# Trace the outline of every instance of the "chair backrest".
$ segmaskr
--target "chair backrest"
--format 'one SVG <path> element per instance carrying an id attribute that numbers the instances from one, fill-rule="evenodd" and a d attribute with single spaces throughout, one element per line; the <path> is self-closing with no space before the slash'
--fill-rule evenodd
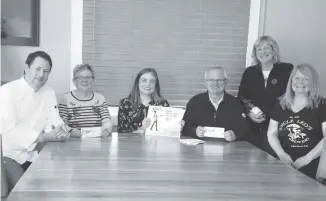
<path id="1" fill-rule="evenodd" d="M 2 145 L 2 135 L 0 134 L 0 162 L 1 179 L 1 198 L 6 197 L 8 194 L 8 189 L 7 184 L 5 171 L 3 163 Z"/>
<path id="2" fill-rule="evenodd" d="M 112 124 L 115 126 L 117 126 L 118 122 L 118 106 L 109 106 L 108 109 L 110 113 L 111 117 Z"/>
<path id="3" fill-rule="evenodd" d="M 118 106 L 109 106 L 108 109 L 110 113 L 111 117 L 111 119 L 113 126 L 113 132 L 116 132 L 117 131 L 118 119 Z"/>

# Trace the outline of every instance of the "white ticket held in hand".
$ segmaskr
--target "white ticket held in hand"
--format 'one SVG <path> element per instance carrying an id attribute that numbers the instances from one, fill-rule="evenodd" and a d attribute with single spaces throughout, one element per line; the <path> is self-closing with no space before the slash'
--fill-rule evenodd
<path id="1" fill-rule="evenodd" d="M 204 127 L 205 130 L 204 137 L 219 138 L 224 138 L 224 135 L 225 129 L 220 127 Z"/>
<path id="2" fill-rule="evenodd" d="M 81 134 L 82 138 L 90 138 L 101 137 L 101 127 L 88 127 L 86 128 L 81 128 Z"/>
<path id="3" fill-rule="evenodd" d="M 253 107 L 251 110 L 251 112 L 255 114 L 256 115 L 257 115 L 263 111 L 259 110 L 261 109 L 257 107 Z"/>

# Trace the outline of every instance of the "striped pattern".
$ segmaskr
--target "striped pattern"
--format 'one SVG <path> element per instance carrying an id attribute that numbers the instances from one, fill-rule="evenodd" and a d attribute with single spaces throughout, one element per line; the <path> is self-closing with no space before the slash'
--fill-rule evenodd
<path id="1" fill-rule="evenodd" d="M 65 95 L 61 101 L 60 99 L 59 108 L 59 112 L 61 117 L 69 126 L 73 128 L 94 127 L 102 127 L 102 122 L 106 119 L 111 119 L 107 104 L 105 100 L 103 95 L 96 93 L 94 95 L 90 100 L 85 101 L 79 100 L 71 93 Z"/>
<path id="2" fill-rule="evenodd" d="M 94 85 L 96 90 L 105 95 L 109 105 L 118 105 L 120 100 L 128 95 L 136 75 L 142 68 L 151 67 L 157 69 L 164 98 L 173 106 L 184 106 L 193 95 L 205 91 L 204 82 L 204 72 L 209 66 L 220 65 L 226 68 L 231 79 L 228 83 L 227 91 L 233 95 L 237 95 L 238 88 L 245 66 L 249 19 L 250 0 L 141 0 L 84 0 L 83 37 L 83 62 L 92 64 L 98 74 Z"/>

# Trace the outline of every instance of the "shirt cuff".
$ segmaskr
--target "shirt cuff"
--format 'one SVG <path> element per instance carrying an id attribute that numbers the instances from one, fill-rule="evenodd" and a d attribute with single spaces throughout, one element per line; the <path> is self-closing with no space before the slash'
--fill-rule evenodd
<path id="1" fill-rule="evenodd" d="M 32 144 L 28 146 L 27 151 L 33 151 L 35 148 L 37 144 L 38 143 L 34 142 Z"/>

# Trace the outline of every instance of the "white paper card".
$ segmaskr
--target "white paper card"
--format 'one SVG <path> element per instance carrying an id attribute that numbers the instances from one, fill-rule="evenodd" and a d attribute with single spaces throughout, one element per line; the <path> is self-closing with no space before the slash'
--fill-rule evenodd
<path id="1" fill-rule="evenodd" d="M 205 129 L 204 137 L 205 135 L 205 137 L 218 138 L 224 138 L 224 135 L 225 129 L 220 127 L 204 127 Z"/>
<path id="2" fill-rule="evenodd" d="M 180 139 L 180 142 L 187 145 L 196 145 L 205 143 L 205 141 L 197 139 Z"/>
<path id="3" fill-rule="evenodd" d="M 181 108 L 166 107 L 158 106 L 149 106 L 147 117 L 151 119 L 151 123 L 147 128 L 145 134 L 148 135 L 156 135 L 163 136 L 176 137 L 180 137 L 181 125 L 181 121 L 183 117 L 185 110 Z"/>
<path id="4" fill-rule="evenodd" d="M 261 112 L 263 112 L 257 107 L 253 107 L 251 110 L 251 112 L 255 114 L 256 115 L 257 115 Z"/>
<path id="5" fill-rule="evenodd" d="M 81 128 L 81 132 L 82 138 L 90 138 L 101 137 L 101 127 L 89 127 L 87 128 Z"/>

